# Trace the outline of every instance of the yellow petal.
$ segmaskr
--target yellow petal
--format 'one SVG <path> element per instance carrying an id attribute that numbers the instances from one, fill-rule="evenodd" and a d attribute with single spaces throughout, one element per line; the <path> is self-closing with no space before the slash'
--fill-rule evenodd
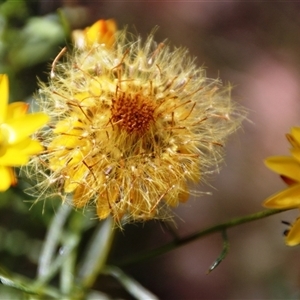
<path id="1" fill-rule="evenodd" d="M 296 143 L 299 148 L 300 144 L 300 127 L 293 127 L 291 130 L 291 135 L 293 139 Z M 294 146 L 293 143 L 292 146 Z"/>
<path id="2" fill-rule="evenodd" d="M 293 179 L 298 182 L 300 182 L 300 163 L 292 157 L 282 156 L 276 156 L 266 159 L 265 162 L 266 166 L 278 174 L 287 176 L 289 178 Z"/>
<path id="3" fill-rule="evenodd" d="M 99 196 L 97 204 L 97 214 L 100 220 L 107 218 L 111 211 L 110 204 L 108 202 L 106 197 Z"/>
<path id="4" fill-rule="evenodd" d="M 28 162 L 30 155 L 32 155 L 37 154 L 43 150 L 43 148 L 38 141 L 32 140 L 28 138 L 22 141 L 22 142 L 15 145 L 6 147 L 6 151 L 0 157 L 0 164 L 4 166 L 20 166 L 25 164 Z"/>
<path id="5" fill-rule="evenodd" d="M 48 146 L 48 149 L 51 150 L 60 151 L 64 151 L 65 149 L 76 148 L 76 146 L 82 146 L 83 142 L 80 140 L 78 139 L 81 137 L 77 136 L 72 136 L 71 134 L 73 133 L 68 133 L 68 135 L 64 135 L 62 134 L 54 139 Z"/>
<path id="6" fill-rule="evenodd" d="M 291 153 L 294 159 L 298 161 L 297 162 L 299 163 L 300 166 L 300 148 L 293 148 L 292 150 L 291 148 Z"/>
<path id="7" fill-rule="evenodd" d="M 6 191 L 11 185 L 15 185 L 17 182 L 14 172 L 12 169 L 13 168 L 5 167 L 0 165 L 0 179 L 1 177 L 0 184 L 0 192 Z"/>
<path id="8" fill-rule="evenodd" d="M 75 189 L 73 197 L 73 201 L 74 205 L 78 208 L 81 208 L 87 205 L 87 204 L 90 199 L 88 196 L 89 193 L 91 193 L 91 189 L 84 185 L 80 185 Z"/>
<path id="9" fill-rule="evenodd" d="M 68 180 L 67 178 L 64 184 L 64 192 L 67 193 L 71 193 L 76 189 L 79 187 L 79 183 L 71 181 L 68 177 Z"/>
<path id="10" fill-rule="evenodd" d="M 8 78 L 6 74 L 0 74 L 0 124 L 4 122 L 6 118 L 7 113 L 8 99 L 8 94 L 9 90 L 8 83 Z"/>
<path id="11" fill-rule="evenodd" d="M 282 209 L 287 208 L 299 207 L 300 205 L 300 184 L 296 184 L 287 188 L 282 191 L 271 196 L 264 201 L 263 205 L 268 208 Z"/>
<path id="12" fill-rule="evenodd" d="M 7 149 L 6 153 L 2 156 L 0 158 L 0 165 L 8 167 L 9 166 L 19 166 L 23 165 L 27 163 L 29 159 L 29 155 L 25 154 L 20 152 L 20 149 L 12 147 L 11 147 Z"/>
<path id="13" fill-rule="evenodd" d="M 107 218 L 110 213 L 114 210 L 115 216 L 119 221 L 122 217 L 124 213 L 124 205 L 123 208 L 119 207 L 115 210 L 112 208 L 116 205 L 115 204 L 119 202 L 120 198 L 120 193 L 119 189 L 115 186 L 111 186 L 109 189 L 105 188 L 100 192 L 97 201 L 96 205 L 97 209 L 97 214 L 99 218 L 99 219 L 103 219 Z"/>
<path id="14" fill-rule="evenodd" d="M 28 137 L 30 135 L 34 133 L 35 131 L 48 122 L 49 118 L 46 114 L 42 113 L 33 113 L 35 114 L 31 114 L 25 115 L 19 118 L 11 120 L 7 123 L 12 130 L 10 131 L 14 133 L 10 135 L 9 142 L 12 143 L 17 143 Z"/>
<path id="15" fill-rule="evenodd" d="M 82 130 L 82 122 L 77 121 L 77 118 L 67 118 L 63 120 L 58 122 L 53 130 L 53 133 L 65 133 L 63 134 L 70 133 L 71 136 L 72 135 L 78 136 L 81 134 Z"/>
<path id="16" fill-rule="evenodd" d="M 6 119 L 6 122 L 11 119 L 15 119 L 20 117 L 26 114 L 28 110 L 29 106 L 30 105 L 24 102 L 15 102 L 10 104 L 9 103 L 8 107 Z"/>
<path id="17" fill-rule="evenodd" d="M 298 218 L 295 223 L 294 223 L 289 231 L 285 241 L 288 246 L 294 246 L 300 244 L 300 218 Z"/>
<path id="18" fill-rule="evenodd" d="M 95 43 L 104 44 L 108 47 L 112 46 L 114 42 L 114 35 L 116 31 L 116 25 L 115 20 L 111 19 L 109 20 L 99 20 L 92 25 L 91 27 L 87 28 L 85 32 L 86 38 L 86 42 L 87 46 L 91 46 Z"/>
<path id="19" fill-rule="evenodd" d="M 24 143 L 28 141 L 29 142 L 25 144 L 27 144 L 25 148 L 24 146 L 21 151 L 19 152 L 21 152 L 28 155 L 34 155 L 39 153 L 44 149 L 42 145 L 37 141 L 36 140 L 32 140 L 28 138 L 28 139 L 25 140 Z M 22 147 L 22 143 L 18 144 L 18 147 Z"/>
<path id="20" fill-rule="evenodd" d="M 5 126 L 2 126 L 5 124 L 1 124 L 3 125 L 0 125 L 0 157 L 4 155 L 7 150 L 7 149 L 9 146 L 9 132 L 10 131 L 6 130 Z"/>
<path id="21" fill-rule="evenodd" d="M 79 187 L 80 187 L 79 183 L 82 182 L 84 177 L 88 174 L 89 170 L 83 163 L 82 166 L 78 167 L 78 169 L 76 165 L 76 168 L 72 169 L 72 167 L 70 167 L 69 174 L 70 174 L 70 178 L 66 179 L 64 187 L 64 189 L 66 193 L 70 193 L 72 192 Z M 78 194 L 80 191 L 81 190 L 78 190 Z"/>

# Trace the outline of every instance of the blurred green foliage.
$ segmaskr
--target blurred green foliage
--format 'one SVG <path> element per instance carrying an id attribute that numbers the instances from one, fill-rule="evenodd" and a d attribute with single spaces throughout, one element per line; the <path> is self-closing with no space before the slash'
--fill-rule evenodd
<path id="1" fill-rule="evenodd" d="M 47 70 L 47 68 L 42 68 L 53 60 L 59 51 L 60 47 L 64 46 L 69 39 L 70 33 L 67 22 L 64 18 L 63 14 L 59 13 L 42 16 L 31 15 L 31 11 L 28 5 L 31 2 L 10 0 L 0 4 L 0 73 L 5 73 L 9 75 L 11 87 L 10 92 L 11 101 L 23 99 L 31 94 L 36 88 L 36 77 L 40 75 L 43 76 L 41 69 Z"/>

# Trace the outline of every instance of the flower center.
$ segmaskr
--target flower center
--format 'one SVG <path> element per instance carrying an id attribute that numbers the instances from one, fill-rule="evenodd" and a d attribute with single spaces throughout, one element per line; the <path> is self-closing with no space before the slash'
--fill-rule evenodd
<path id="1" fill-rule="evenodd" d="M 134 133 L 142 134 L 148 130 L 151 124 L 154 120 L 154 113 L 155 107 L 151 100 L 138 93 L 134 95 L 124 93 L 120 93 L 116 98 L 112 99 L 111 114 L 112 115 L 111 119 L 113 123 L 118 125 L 122 129 L 130 133 L 136 132 Z"/>

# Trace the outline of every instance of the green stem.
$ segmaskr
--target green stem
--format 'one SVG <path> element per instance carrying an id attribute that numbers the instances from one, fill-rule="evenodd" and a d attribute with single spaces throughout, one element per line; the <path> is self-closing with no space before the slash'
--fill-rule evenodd
<path id="1" fill-rule="evenodd" d="M 46 237 L 39 260 L 38 269 L 38 279 L 41 280 L 48 276 L 48 273 L 53 260 L 54 255 L 56 251 L 57 246 L 59 243 L 61 237 L 62 229 L 65 223 L 67 218 L 71 211 L 71 207 L 66 204 L 62 204 L 59 208 L 57 212 L 52 220 L 48 231 Z"/>
<path id="2" fill-rule="evenodd" d="M 60 291 L 61 291 L 63 295 L 70 295 L 72 291 L 73 287 L 73 281 L 74 267 L 76 264 L 76 255 L 74 250 L 70 252 L 70 253 L 65 259 L 61 266 L 60 281 Z"/>
<path id="3" fill-rule="evenodd" d="M 61 254 L 56 255 L 49 266 L 46 274 L 37 281 L 38 285 L 44 285 L 48 282 L 55 276 L 62 266 L 76 248 L 77 247 L 80 240 L 80 236 L 79 236 L 75 233 L 71 234 L 69 233 L 66 237 L 64 242 L 60 248 L 64 249 L 63 253 Z"/>
<path id="4" fill-rule="evenodd" d="M 126 267 L 124 266 L 135 264 L 155 257 L 166 253 L 179 247 L 187 244 L 198 239 L 216 232 L 221 232 L 229 228 L 237 226 L 246 223 L 258 220 L 276 214 L 277 214 L 290 209 L 284 209 L 280 210 L 276 209 L 268 210 L 261 211 L 256 213 L 241 217 L 235 218 L 226 222 L 216 225 L 195 233 L 179 239 L 176 239 L 169 243 L 157 248 L 144 253 L 134 255 L 134 256 L 116 263 L 115 264 L 120 267 Z"/>
<path id="5" fill-rule="evenodd" d="M 97 277 L 99 273 L 104 267 L 111 248 L 112 243 L 115 230 L 114 229 L 115 224 L 112 218 L 108 218 L 102 222 L 98 225 L 89 245 L 86 253 L 83 260 L 80 265 L 78 273 L 76 282 L 83 288 L 90 288 L 93 284 Z"/>
<path id="6" fill-rule="evenodd" d="M 5 270 L 1 265 L 0 268 L 0 280 L 1 284 L 14 288 L 27 294 L 27 296 L 30 298 L 28 295 L 35 295 L 38 297 L 32 296 L 32 299 L 40 299 L 40 297 L 45 297 L 45 299 L 61 299 L 61 295 L 60 291 L 53 287 L 47 286 L 42 287 L 38 286 L 37 286 L 35 281 L 27 278 L 18 274 L 14 274 Z"/>

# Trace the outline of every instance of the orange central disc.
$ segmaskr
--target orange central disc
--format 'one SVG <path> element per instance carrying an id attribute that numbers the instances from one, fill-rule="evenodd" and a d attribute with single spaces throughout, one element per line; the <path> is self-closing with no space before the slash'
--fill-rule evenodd
<path id="1" fill-rule="evenodd" d="M 155 107 L 151 100 L 139 94 L 132 95 L 130 94 L 122 93 L 112 100 L 112 104 L 111 109 L 112 118 L 113 123 L 118 125 L 120 129 L 127 131 L 129 133 L 133 133 L 133 132 L 141 134 L 145 132 L 149 129 L 150 125 L 154 120 L 154 113 Z"/>

